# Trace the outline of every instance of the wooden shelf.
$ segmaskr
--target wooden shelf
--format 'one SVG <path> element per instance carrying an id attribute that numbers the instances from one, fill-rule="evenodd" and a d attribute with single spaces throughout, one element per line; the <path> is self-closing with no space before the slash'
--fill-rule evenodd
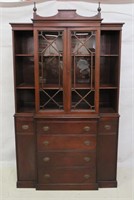
<path id="1" fill-rule="evenodd" d="M 93 51 L 94 55 L 88 54 L 72 54 L 72 57 L 75 57 L 73 56 L 78 57 L 88 57 L 95 56 L 95 51 L 94 53 Z"/>
<path id="2" fill-rule="evenodd" d="M 118 89 L 118 87 L 113 85 L 100 85 L 100 88 L 98 89 Z"/>
<path id="3" fill-rule="evenodd" d="M 85 90 L 90 90 L 94 91 L 95 89 L 93 86 L 92 88 L 88 86 L 75 86 L 77 87 L 72 87 L 72 90 L 78 90 L 76 89 Z"/>
<path id="4" fill-rule="evenodd" d="M 17 109 L 17 113 L 30 113 L 35 112 L 35 108 L 31 106 L 32 107 L 28 106 L 26 107 L 22 107 Z"/>
<path id="5" fill-rule="evenodd" d="M 54 85 L 52 84 L 43 84 L 45 85 L 40 84 L 40 89 L 49 89 L 53 90 L 51 89 L 56 90 L 60 90 L 58 89 L 63 90 L 63 87 L 59 86 L 55 84 Z"/>
<path id="6" fill-rule="evenodd" d="M 33 57 L 34 55 L 35 54 L 30 54 L 24 53 L 26 54 L 22 53 L 20 54 L 15 54 L 16 57 Z"/>
<path id="7" fill-rule="evenodd" d="M 60 57 L 58 56 L 62 57 L 64 55 L 62 54 L 58 54 L 60 55 L 55 54 L 51 54 L 49 55 L 44 55 L 44 57 Z"/>
<path id="8" fill-rule="evenodd" d="M 100 113 L 116 113 L 116 111 L 111 107 L 100 107 Z"/>
<path id="9" fill-rule="evenodd" d="M 16 89 L 35 89 L 34 85 L 30 84 L 27 84 L 23 83 L 18 85 L 17 84 Z"/>
<path id="10" fill-rule="evenodd" d="M 102 54 L 99 56 L 104 57 L 118 57 L 120 55 L 116 54 Z"/>

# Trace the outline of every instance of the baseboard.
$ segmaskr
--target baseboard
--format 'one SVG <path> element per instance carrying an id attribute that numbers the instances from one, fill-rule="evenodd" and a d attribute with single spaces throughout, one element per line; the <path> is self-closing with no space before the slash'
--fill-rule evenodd
<path id="1" fill-rule="evenodd" d="M 18 181 L 17 184 L 17 188 L 35 188 L 35 182 L 33 181 Z"/>
<path id="2" fill-rule="evenodd" d="M 117 181 L 98 181 L 98 184 L 99 188 L 116 188 L 117 186 Z"/>
<path id="3" fill-rule="evenodd" d="M 90 184 L 37 184 L 36 186 L 36 190 L 98 190 L 98 184 L 96 183 L 92 183 Z"/>

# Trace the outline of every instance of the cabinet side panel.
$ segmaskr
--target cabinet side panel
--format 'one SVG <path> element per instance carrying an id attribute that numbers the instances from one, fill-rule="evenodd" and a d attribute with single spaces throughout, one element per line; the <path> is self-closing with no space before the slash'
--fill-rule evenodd
<path id="1" fill-rule="evenodd" d="M 35 142 L 34 135 L 16 135 L 17 149 L 17 154 L 18 172 L 18 177 L 19 181 L 34 181 L 35 179 Z"/>
<path id="2" fill-rule="evenodd" d="M 97 166 L 98 170 L 97 176 L 98 174 L 98 181 L 111 181 L 116 180 L 116 172 L 117 148 L 117 135 L 99 135 L 98 138 L 98 162 Z"/>

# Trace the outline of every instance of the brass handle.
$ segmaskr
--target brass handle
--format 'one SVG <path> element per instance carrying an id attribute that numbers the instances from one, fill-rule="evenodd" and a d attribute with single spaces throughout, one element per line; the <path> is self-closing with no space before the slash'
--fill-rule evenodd
<path id="1" fill-rule="evenodd" d="M 84 159 L 87 163 L 88 162 L 92 159 L 89 157 L 84 157 Z"/>
<path id="2" fill-rule="evenodd" d="M 49 141 L 46 140 L 42 143 L 46 146 L 49 144 Z"/>
<path id="3" fill-rule="evenodd" d="M 22 125 L 22 129 L 24 130 L 28 130 L 29 129 L 29 125 Z"/>
<path id="4" fill-rule="evenodd" d="M 46 133 L 50 128 L 49 126 L 44 126 L 43 129 Z"/>
<path id="5" fill-rule="evenodd" d="M 87 146 L 89 146 L 91 142 L 89 140 L 85 140 L 87 141 L 84 141 L 84 144 Z"/>
<path id="6" fill-rule="evenodd" d="M 85 174 L 84 177 L 85 179 L 89 179 L 90 177 L 90 175 L 89 174 Z"/>
<path id="7" fill-rule="evenodd" d="M 86 126 L 82 129 L 85 129 L 83 130 L 87 132 L 90 131 L 91 128 L 88 126 Z"/>
<path id="8" fill-rule="evenodd" d="M 110 130 L 111 129 L 111 125 L 106 125 L 104 126 L 106 130 Z"/>
<path id="9" fill-rule="evenodd" d="M 43 160 L 45 162 L 49 162 L 50 161 L 50 157 L 44 157 Z"/>
<path id="10" fill-rule="evenodd" d="M 44 178 L 50 178 L 50 174 L 46 174 L 45 173 Z"/>

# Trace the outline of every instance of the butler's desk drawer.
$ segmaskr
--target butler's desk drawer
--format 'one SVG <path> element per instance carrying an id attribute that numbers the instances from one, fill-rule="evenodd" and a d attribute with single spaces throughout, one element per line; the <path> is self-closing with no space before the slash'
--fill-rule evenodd
<path id="1" fill-rule="evenodd" d="M 36 126 L 37 124 L 37 133 L 42 134 L 74 134 L 96 134 L 97 132 L 97 121 L 93 120 L 95 121 L 54 121 L 54 122 L 42 120 L 38 120 Z"/>
<path id="2" fill-rule="evenodd" d="M 65 167 L 76 166 L 80 166 L 91 167 L 91 165 L 94 169 L 96 166 L 95 167 L 96 159 L 96 153 L 91 151 L 87 151 L 83 152 L 82 151 L 76 152 L 70 152 L 66 151 L 68 152 L 42 152 L 38 153 L 38 161 L 39 167 L 40 169 L 54 167 L 62 167 L 67 166 Z"/>
<path id="3" fill-rule="evenodd" d="M 31 117 L 18 117 L 14 119 L 16 120 L 15 121 L 16 133 L 19 134 L 33 134 L 34 130 L 34 125 L 33 118 Z"/>
<path id="4" fill-rule="evenodd" d="M 96 136 L 82 135 L 76 135 L 78 136 L 72 135 L 48 135 L 38 134 L 37 139 L 38 151 L 55 150 L 67 150 L 69 149 L 76 150 L 80 149 L 85 150 L 92 150 L 96 149 Z"/>
<path id="5" fill-rule="evenodd" d="M 41 170 L 38 171 L 38 179 L 39 183 L 49 184 L 62 183 L 86 183 L 95 182 L 96 180 L 96 173 L 94 168 L 78 167 L 75 167 L 71 168 L 53 168 Z"/>
<path id="6" fill-rule="evenodd" d="M 99 123 L 99 134 L 102 135 L 106 135 L 117 134 L 118 130 L 118 118 L 112 118 L 110 119 L 102 118 Z"/>

